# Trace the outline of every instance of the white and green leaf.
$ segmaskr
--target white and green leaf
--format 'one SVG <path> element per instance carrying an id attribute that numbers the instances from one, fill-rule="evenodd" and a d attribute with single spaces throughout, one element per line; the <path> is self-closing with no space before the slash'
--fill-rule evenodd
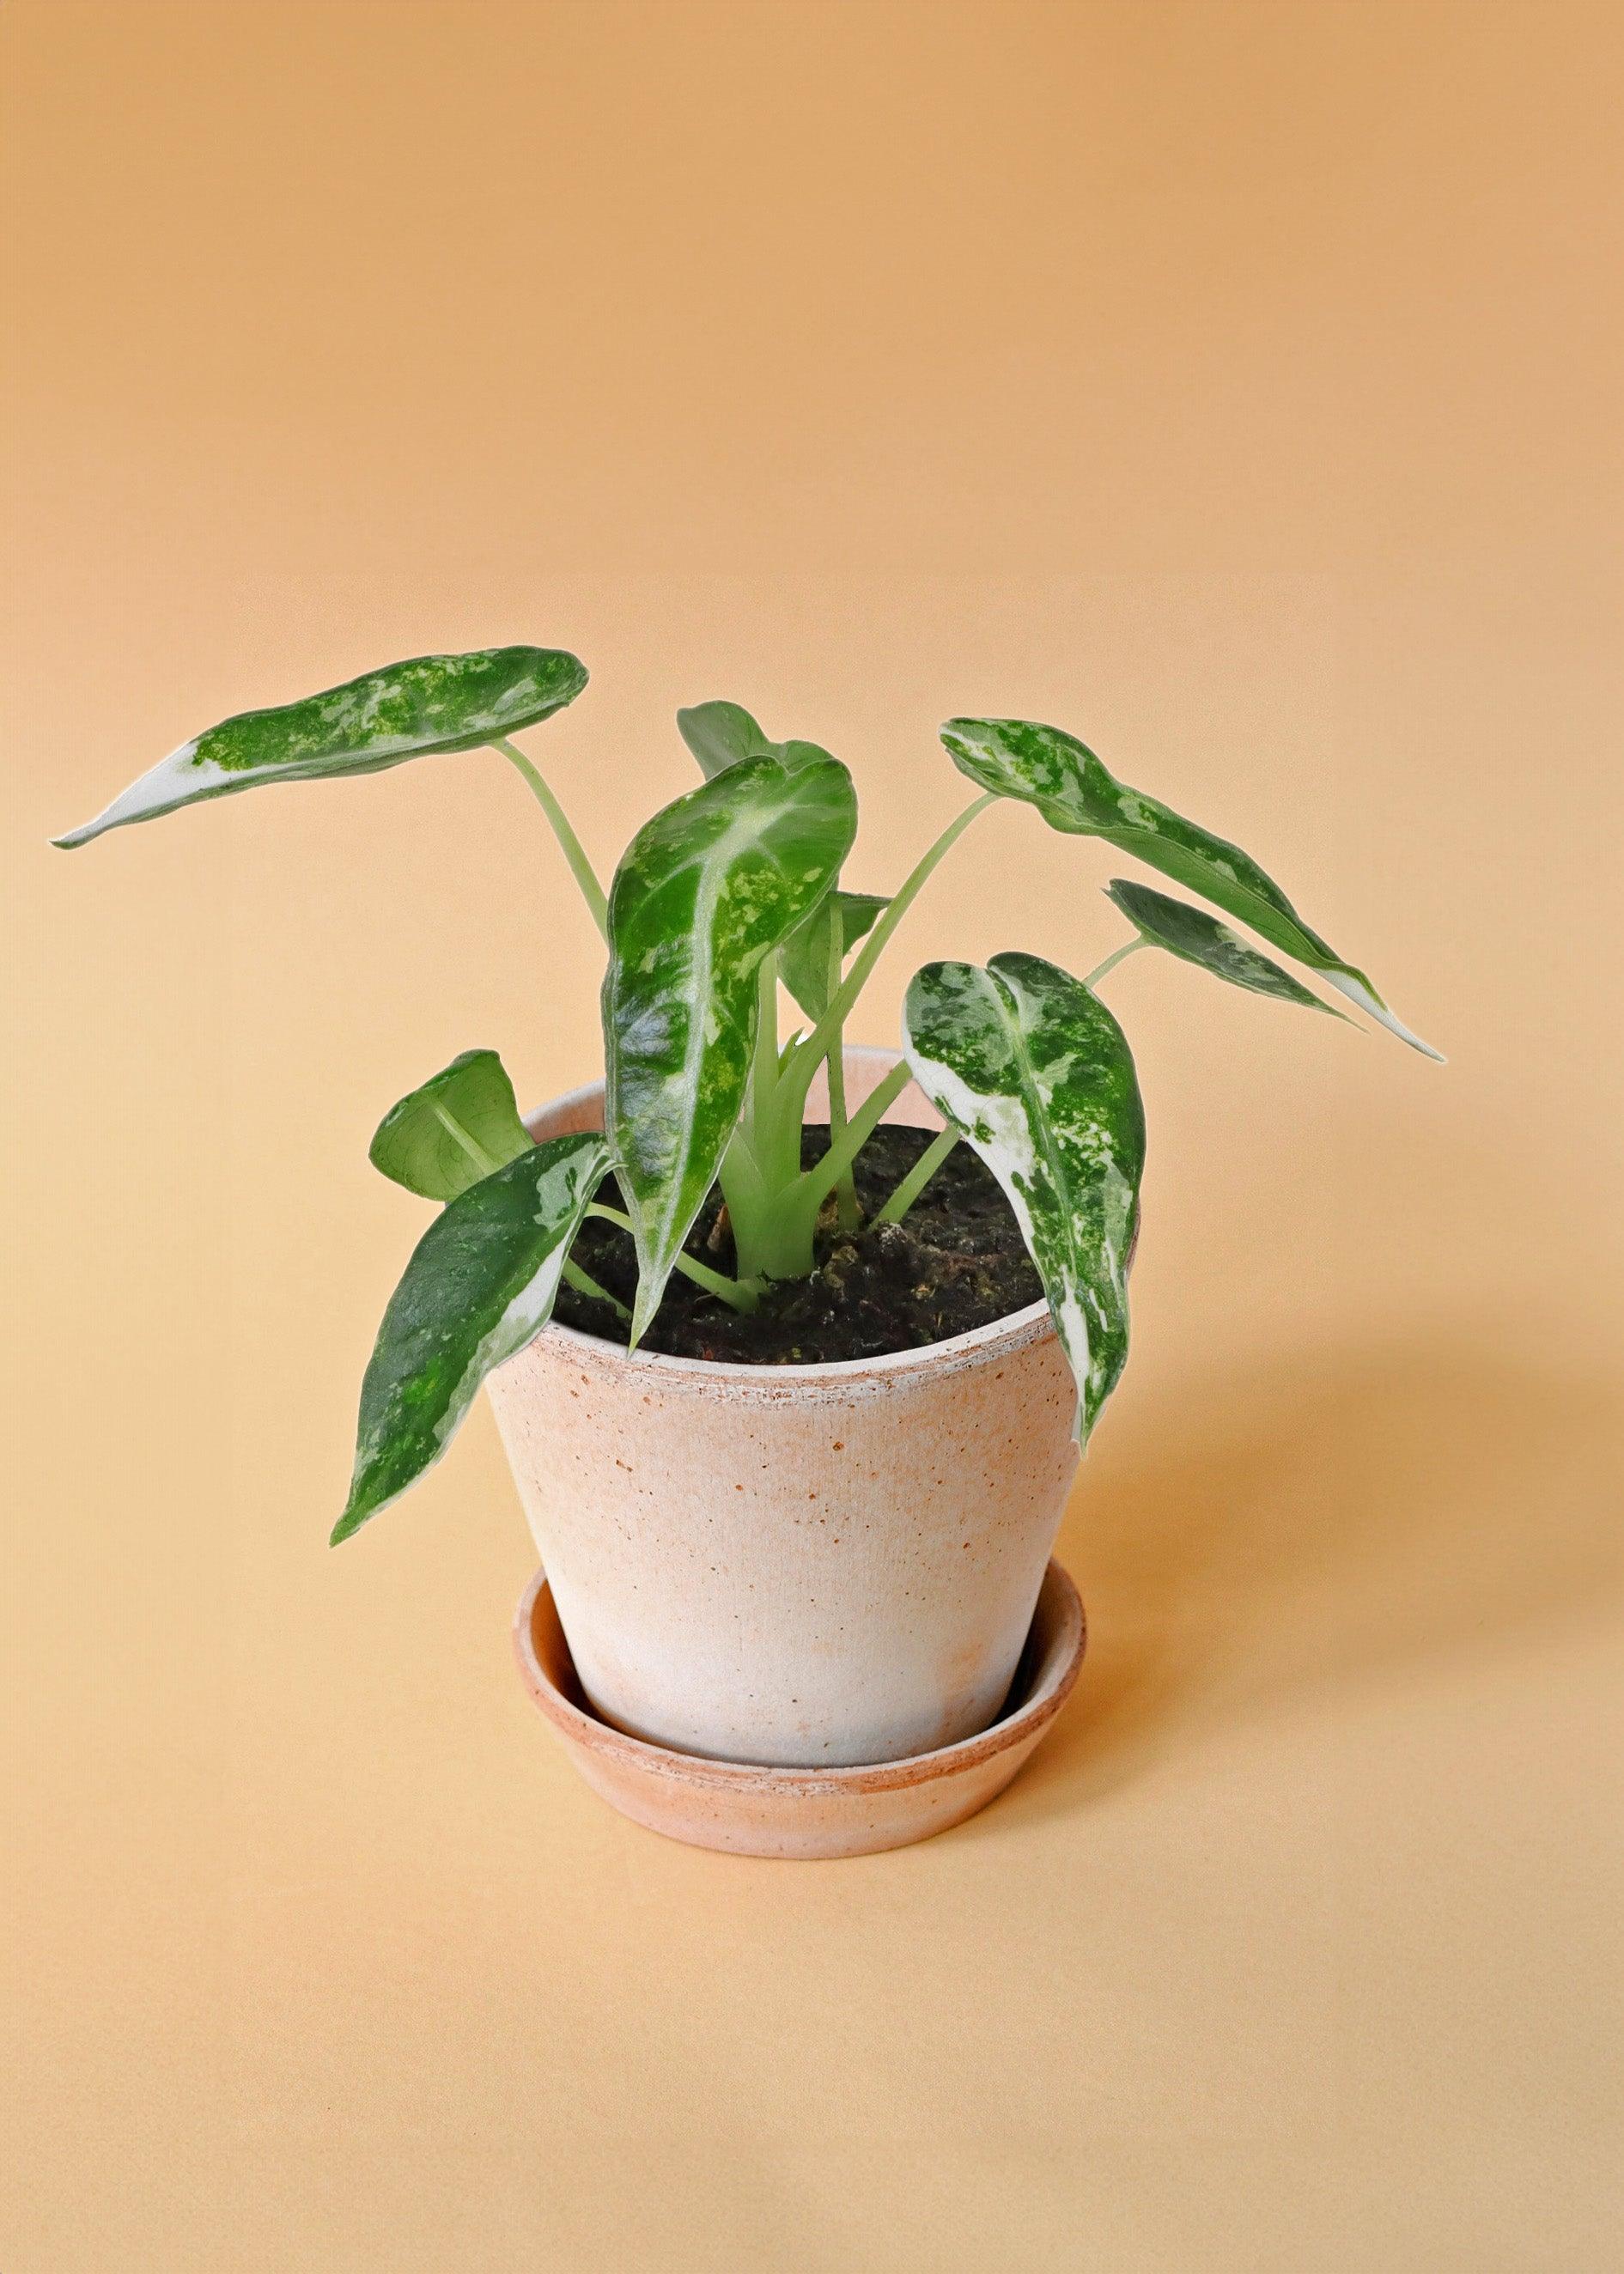
<path id="1" fill-rule="evenodd" d="M 441 1457 L 487 1373 L 531 1342 L 550 1318 L 569 1246 L 608 1165 L 608 1148 L 601 1134 L 579 1133 L 537 1144 L 451 1201 L 425 1231 L 389 1302 L 363 1383 L 353 1476 L 347 1505 L 331 1536 L 337 1545 L 409 1487 Z"/>
<path id="2" fill-rule="evenodd" d="M 382 1175 L 428 1199 L 447 1202 L 529 1148 L 532 1141 L 520 1117 L 513 1085 L 497 1053 L 488 1049 L 466 1051 L 389 1109 L 372 1138 L 368 1156 Z"/>
<path id="3" fill-rule="evenodd" d="M 850 775 L 838 761 L 823 757 L 792 770 L 775 757 L 742 760 L 658 813 L 634 839 L 613 879 L 609 908 L 610 961 L 602 995 L 606 1062 L 606 1123 L 633 1224 L 641 1273 L 631 1339 L 635 1342 L 655 1314 L 675 1258 L 710 1188 L 741 1109 L 757 1027 L 757 968 L 829 891 L 856 832 L 856 802 Z"/>
<path id="4" fill-rule="evenodd" d="M 1133 881 L 1116 878 L 1105 888 L 1107 895 L 1134 924 L 1143 942 L 1162 949 L 1235 986 L 1319 1011 L 1339 1019 L 1343 1015 L 1321 1000 L 1276 962 L 1263 954 L 1207 911 Z"/>
<path id="5" fill-rule="evenodd" d="M 776 744 L 768 738 L 753 716 L 741 705 L 719 699 L 677 711 L 677 721 L 681 736 L 709 779 L 735 764 L 754 757 L 773 757 L 792 770 L 828 758 L 831 754 L 816 744 L 797 739 Z"/>
<path id="6" fill-rule="evenodd" d="M 53 841 L 61 847 L 73 848 L 116 827 L 150 819 L 185 806 L 271 782 L 304 780 L 374 772 L 425 755 L 467 749 L 513 734 L 547 718 L 574 699 L 586 685 L 588 674 L 577 659 L 563 651 L 519 645 L 460 654 L 425 656 L 403 661 L 293 703 L 237 714 L 188 742 L 138 779 L 94 819 Z"/>
<path id="7" fill-rule="evenodd" d="M 1243 849 L 1181 816 L 1157 800 L 1119 782 L 1085 743 L 1058 728 L 1027 720 L 959 719 L 946 722 L 940 737 L 959 770 L 986 790 L 1034 804 L 1049 825 L 1063 832 L 1099 837 L 1200 894 L 1313 972 L 1405 1042 L 1434 1059 L 1441 1055 L 1399 1020 L 1363 972 L 1344 960 L 1305 922 L 1277 885 Z"/>
<path id="8" fill-rule="evenodd" d="M 814 1021 L 823 1016 L 839 980 L 846 958 L 872 926 L 889 901 L 885 896 L 855 893 L 838 888 L 829 893 L 786 940 L 780 952 L 779 973 L 791 995 Z"/>
<path id="9" fill-rule="evenodd" d="M 1038 1271 L 1079 1389 L 1077 1434 L 1084 1442 L 1122 1372 L 1128 1349 L 1127 1265 L 1137 1225 L 1145 1149 L 1144 1114 L 1132 1058 L 1117 1020 L 1084 983 L 1035 955 L 1006 953 L 984 968 L 952 960 L 928 965 L 912 980 L 904 1005 L 905 1056 L 921 1088 L 991 1171 L 1008 1197 Z"/>

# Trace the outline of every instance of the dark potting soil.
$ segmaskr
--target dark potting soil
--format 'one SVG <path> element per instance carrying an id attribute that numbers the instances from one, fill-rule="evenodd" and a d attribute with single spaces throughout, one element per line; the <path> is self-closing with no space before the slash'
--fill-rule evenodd
<path id="1" fill-rule="evenodd" d="M 808 1279 L 773 1283 L 753 1314 L 741 1314 L 674 1271 L 642 1347 L 669 1354 L 720 1361 L 768 1365 L 843 1361 L 919 1348 L 991 1322 L 1041 1299 L 1042 1290 L 1006 1199 L 989 1169 L 962 1143 L 938 1169 L 901 1224 L 839 1231 L 827 1206 L 816 1243 L 816 1268 Z M 855 1163 L 855 1185 L 865 1218 L 870 1218 L 933 1140 L 930 1131 L 883 1125 L 867 1141 Z M 631 1236 L 602 1219 L 590 1218 L 571 1251 L 584 1270 L 627 1305 L 635 1294 L 635 1268 Z M 730 1276 L 737 1270 L 718 1189 L 713 1188 L 686 1243 L 688 1253 Z M 563 1286 L 553 1315 L 568 1326 L 625 1344 L 626 1325 L 604 1302 Z M 802 1165 L 814 1165 L 828 1148 L 828 1126 L 808 1124 L 802 1135 Z M 619 1207 L 622 1197 L 612 1175 L 599 1189 L 600 1201 Z"/>

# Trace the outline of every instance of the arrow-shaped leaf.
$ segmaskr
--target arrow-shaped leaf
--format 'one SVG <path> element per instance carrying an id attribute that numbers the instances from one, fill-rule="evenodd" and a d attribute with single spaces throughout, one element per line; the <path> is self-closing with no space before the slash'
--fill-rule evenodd
<path id="1" fill-rule="evenodd" d="M 708 779 L 747 759 L 763 757 L 774 757 L 792 770 L 828 758 L 831 754 L 810 742 L 793 740 L 778 744 L 769 740 L 753 716 L 741 705 L 718 699 L 677 711 L 679 730 Z"/>
<path id="2" fill-rule="evenodd" d="M 637 833 L 618 869 L 609 900 L 610 962 L 602 996 L 606 1055 L 606 1123 L 635 1231 L 640 1276 L 632 1336 L 634 1344 L 654 1314 L 676 1255 L 709 1190 L 741 1111 L 757 1020 L 756 968 L 829 890 L 856 832 L 855 792 L 845 766 L 828 757 L 793 770 L 765 757 L 741 761 L 665 809 Z"/>
<path id="3" fill-rule="evenodd" d="M 909 986 L 904 1010 L 906 1057 L 918 1085 L 990 1169 L 1008 1196 L 1040 1276 L 1079 1391 L 1078 1436 L 1084 1442 L 1124 1366 L 1128 1344 L 1127 1261 L 1137 1222 L 1145 1143 L 1143 1110 L 1132 1056 L 1117 1021 L 1085 984 L 1035 955 L 1011 953 L 993 957 L 987 968 L 943 961 L 921 968 Z"/>
<path id="4" fill-rule="evenodd" d="M 1405 1042 L 1434 1059 L 1441 1055 L 1398 1020 L 1362 971 L 1342 960 L 1302 919 L 1280 888 L 1246 853 L 1149 796 L 1118 781 L 1092 750 L 1065 731 L 1029 720 L 958 719 L 947 722 L 940 736 L 959 770 L 988 791 L 1031 802 L 1057 831 L 1100 837 L 1198 892 L 1309 968 Z"/>
<path id="5" fill-rule="evenodd" d="M 884 896 L 854 893 L 838 888 L 828 894 L 785 942 L 780 952 L 780 974 L 792 996 L 814 1021 L 822 1017 L 838 982 L 845 958 L 872 926 L 889 901 Z"/>
<path id="6" fill-rule="evenodd" d="M 113 828 L 152 818 L 189 804 L 274 781 L 292 781 L 376 772 L 424 755 L 464 749 L 515 733 L 552 715 L 580 694 L 589 677 L 583 666 L 568 653 L 530 646 L 513 646 L 462 654 L 426 656 L 402 661 L 295 703 L 237 714 L 188 742 L 137 780 L 94 820 L 53 841 L 73 848 Z"/>
<path id="7" fill-rule="evenodd" d="M 512 1083 L 496 1051 L 477 1050 L 462 1053 L 440 1072 L 398 1102 L 385 1117 L 372 1140 L 369 1158 L 381 1174 L 428 1199 L 448 1201 L 530 1148 L 532 1141 L 519 1115 Z"/>
<path id="8" fill-rule="evenodd" d="M 1105 888 L 1107 894 L 1137 928 L 1143 940 L 1199 968 L 1236 986 L 1320 1011 L 1340 1019 L 1342 1015 L 1326 1004 L 1271 959 L 1265 956 L 1208 912 L 1132 880 L 1115 879 Z"/>
<path id="9" fill-rule="evenodd" d="M 441 1457 L 487 1373 L 532 1341 L 550 1316 L 570 1243 L 608 1165 L 608 1148 L 601 1135 L 578 1133 L 529 1147 L 523 1154 L 451 1201 L 423 1235 L 387 1306 L 362 1388 L 354 1472 L 347 1506 L 331 1536 L 336 1546 L 406 1489 Z"/>

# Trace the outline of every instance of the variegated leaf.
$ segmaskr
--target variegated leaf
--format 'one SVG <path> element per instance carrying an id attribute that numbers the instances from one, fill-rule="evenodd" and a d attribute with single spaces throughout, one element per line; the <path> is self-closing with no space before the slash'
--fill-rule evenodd
<path id="1" fill-rule="evenodd" d="M 830 956 L 837 951 L 841 960 L 872 924 L 885 902 L 882 897 L 835 892 L 831 893 L 782 945 L 780 966 L 783 981 L 801 1007 L 816 1019 L 828 1005 Z M 709 779 L 749 757 L 773 757 L 793 770 L 831 756 L 819 746 L 806 741 L 770 742 L 753 716 L 741 705 L 719 700 L 678 711 L 679 731 Z"/>
<path id="2" fill-rule="evenodd" d="M 467 749 L 515 733 L 552 715 L 580 694 L 589 677 L 583 665 L 568 653 L 530 646 L 513 646 L 468 653 L 420 657 L 390 666 L 305 699 L 235 715 L 183 745 L 136 781 L 94 820 L 53 841 L 66 849 L 78 847 L 113 828 L 149 819 L 190 804 L 274 781 L 295 781 L 380 771 L 421 756 Z"/>
<path id="3" fill-rule="evenodd" d="M 1246 853 L 1149 796 L 1117 781 L 1094 753 L 1075 737 L 1058 728 L 1026 720 L 959 719 L 948 721 L 940 733 L 957 768 L 985 789 L 1031 803 L 1058 831 L 1099 837 L 1199 893 L 1311 969 L 1406 1043 L 1434 1059 L 1441 1055 L 1399 1021 L 1363 972 L 1343 960 L 1303 920 L 1281 889 Z"/>
<path id="4" fill-rule="evenodd" d="M 793 740 L 780 743 L 771 742 L 753 716 L 741 706 L 721 699 L 677 711 L 677 724 L 686 743 L 709 779 L 745 759 L 764 757 L 774 757 L 792 770 L 830 757 L 830 753 L 810 742 Z"/>
<path id="5" fill-rule="evenodd" d="M 635 1231 L 640 1277 L 631 1337 L 635 1344 L 654 1314 L 680 1246 L 711 1185 L 742 1103 L 757 1020 L 757 968 L 828 892 L 856 832 L 856 798 L 846 767 L 827 757 L 793 770 L 773 757 L 742 760 L 664 809 L 637 833 L 618 869 L 609 900 L 610 962 L 602 996 L 606 1060 L 606 1124 Z"/>
<path id="6" fill-rule="evenodd" d="M 1136 927 L 1144 940 L 1238 987 L 1339 1017 L 1342 1016 L 1278 965 L 1207 911 L 1131 880 L 1115 879 L 1105 888 L 1107 894 Z"/>
<path id="7" fill-rule="evenodd" d="M 383 1175 L 425 1198 L 448 1201 L 530 1148 L 532 1141 L 521 1119 L 512 1083 L 496 1051 L 477 1050 L 465 1052 L 395 1104 L 385 1117 L 372 1140 L 369 1158 Z"/>
<path id="8" fill-rule="evenodd" d="M 354 1472 L 347 1506 L 331 1536 L 337 1545 L 404 1491 L 441 1457 L 487 1373 L 533 1340 L 551 1314 L 568 1248 L 608 1165 L 608 1148 L 601 1135 L 579 1133 L 528 1147 L 524 1153 L 452 1200 L 423 1235 L 387 1306 L 362 1388 Z"/>
<path id="9" fill-rule="evenodd" d="M 1006 953 L 983 968 L 960 961 L 929 964 L 911 982 L 905 1005 L 905 1054 L 919 1087 L 991 1170 L 1009 1199 L 1038 1270 L 1079 1392 L 1077 1434 L 1085 1442 L 1125 1362 L 1128 1344 L 1127 1263 L 1137 1224 L 1145 1146 L 1144 1114 L 1132 1055 L 1116 1020 L 1083 983 L 1035 955 Z"/>

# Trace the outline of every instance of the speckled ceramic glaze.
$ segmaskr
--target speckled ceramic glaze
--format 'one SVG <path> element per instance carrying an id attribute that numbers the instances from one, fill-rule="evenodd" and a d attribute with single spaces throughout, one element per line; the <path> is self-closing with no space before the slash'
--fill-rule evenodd
<path id="1" fill-rule="evenodd" d="M 610 1728 L 586 1706 L 545 1576 L 538 1572 L 521 1601 L 513 1634 L 525 1688 L 563 1742 L 584 1780 L 624 1815 L 673 1839 L 739 1854 L 809 1861 L 868 1854 L 907 1845 L 960 1823 L 1001 1793 L 1026 1761 L 1064 1704 L 1079 1672 L 1086 1638 L 1082 1607 L 1068 1574 L 1050 1562 L 1006 1708 L 987 1731 L 932 1752 L 877 1767 L 773 1768 L 721 1762 L 654 1745 Z"/>
<path id="2" fill-rule="evenodd" d="M 846 1364 L 756 1367 L 638 1353 L 557 1325 L 487 1379 L 492 1401 L 584 1697 L 605 1724 L 658 1745 L 729 1762 L 802 1767 L 882 1764 L 928 1754 L 986 1729 L 1008 1697 L 1074 1470 L 1071 1380 L 1043 1304 L 925 1350 Z M 597 1085 L 560 1099 L 530 1120 L 538 1138 L 601 1126 L 602 1089 Z M 847 1094 L 855 1103 L 896 1063 L 890 1052 L 847 1051 Z M 922 1126 L 940 1126 L 929 1105 L 910 1087 L 886 1118 Z"/>

